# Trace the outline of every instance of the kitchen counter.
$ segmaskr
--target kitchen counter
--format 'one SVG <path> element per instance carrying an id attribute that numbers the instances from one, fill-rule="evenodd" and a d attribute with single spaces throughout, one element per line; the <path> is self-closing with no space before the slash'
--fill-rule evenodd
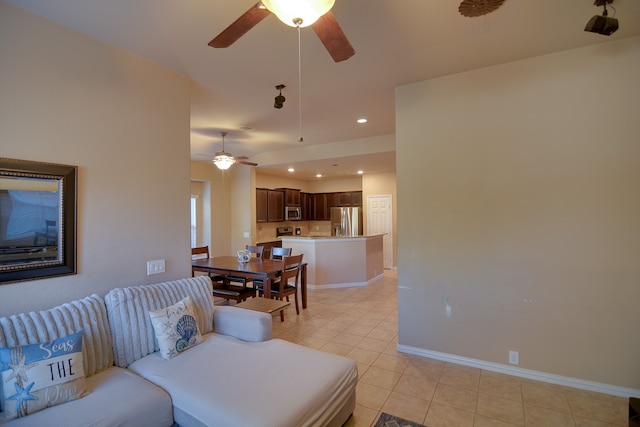
<path id="1" fill-rule="evenodd" d="M 281 236 L 282 247 L 291 247 L 294 254 L 304 253 L 303 261 L 307 262 L 307 284 L 309 288 L 330 288 L 360 286 L 365 286 L 383 277 L 383 234 L 378 235 L 346 237 L 338 236 Z"/>

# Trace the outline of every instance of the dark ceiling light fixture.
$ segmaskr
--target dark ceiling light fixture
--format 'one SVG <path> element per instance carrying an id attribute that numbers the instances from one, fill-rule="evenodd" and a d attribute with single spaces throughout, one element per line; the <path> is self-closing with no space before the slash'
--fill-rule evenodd
<path id="1" fill-rule="evenodd" d="M 614 0 L 595 0 L 594 5 L 598 6 L 604 6 L 604 10 L 602 16 L 598 15 L 593 16 L 588 22 L 585 27 L 585 31 L 609 36 L 619 29 L 619 27 L 617 19 L 608 16 L 607 3 L 611 4 Z M 613 8 L 615 14 L 615 8 Z"/>
<path id="2" fill-rule="evenodd" d="M 279 89 L 279 95 L 276 96 L 274 102 L 274 108 L 279 109 L 281 109 L 286 99 L 282 94 L 281 91 L 286 87 L 284 84 L 280 84 L 276 86 L 275 86 L 278 91 Z"/>
<path id="3" fill-rule="evenodd" d="M 466 17 L 476 17 L 484 15 L 494 11 L 500 7 L 504 2 L 506 0 L 463 0 L 460 4 L 458 9 L 460 14 Z"/>

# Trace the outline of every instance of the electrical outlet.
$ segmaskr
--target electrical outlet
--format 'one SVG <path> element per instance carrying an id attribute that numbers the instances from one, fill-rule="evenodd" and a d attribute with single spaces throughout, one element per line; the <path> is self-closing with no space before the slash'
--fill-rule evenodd
<path id="1" fill-rule="evenodd" d="M 147 262 L 147 275 L 151 275 L 155 274 L 164 273 L 165 271 L 165 261 L 163 258 L 162 260 L 158 260 L 150 261 Z"/>
<path id="2" fill-rule="evenodd" d="M 516 351 L 509 351 L 509 363 L 514 365 L 518 365 L 519 363 L 519 353 Z"/>

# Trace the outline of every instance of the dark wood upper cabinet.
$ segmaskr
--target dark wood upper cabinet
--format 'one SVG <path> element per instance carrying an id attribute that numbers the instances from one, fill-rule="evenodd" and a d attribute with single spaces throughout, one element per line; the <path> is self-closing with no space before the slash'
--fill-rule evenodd
<path id="1" fill-rule="evenodd" d="M 312 214 L 312 195 L 308 193 L 300 193 L 301 216 L 301 220 L 309 220 L 313 219 Z"/>
<path id="2" fill-rule="evenodd" d="M 350 192 L 339 192 L 341 193 L 336 193 L 337 202 L 337 206 L 344 207 L 350 207 L 352 204 L 352 193 Z"/>
<path id="3" fill-rule="evenodd" d="M 300 190 L 295 189 L 283 188 L 278 188 L 275 190 L 283 191 L 285 200 L 285 206 L 294 206 L 298 207 L 301 206 L 301 194 Z"/>
<path id="4" fill-rule="evenodd" d="M 327 201 L 327 206 L 330 210 L 331 207 L 335 207 L 339 206 L 338 204 L 338 200 L 337 193 L 326 193 Z M 326 216 L 330 217 L 330 213 Z"/>
<path id="5" fill-rule="evenodd" d="M 351 206 L 362 206 L 363 204 L 363 200 L 362 191 L 357 191 L 355 192 L 351 192 Z"/>
<path id="6" fill-rule="evenodd" d="M 284 221 L 284 192 L 277 190 L 269 190 L 267 194 L 267 216 L 269 222 L 277 222 Z"/>
<path id="7" fill-rule="evenodd" d="M 256 222 L 268 222 L 268 192 L 271 190 L 260 188 L 256 188 Z"/>
<path id="8" fill-rule="evenodd" d="M 324 193 L 303 193 L 298 190 L 282 188 L 273 190 L 261 188 L 256 188 L 256 222 L 279 222 L 284 221 L 284 212 L 285 206 L 299 206 L 301 209 L 301 220 L 330 220 L 331 208 L 336 207 L 362 206 L 362 191 L 348 192 Z"/>
<path id="9" fill-rule="evenodd" d="M 318 220 L 326 220 L 330 219 L 330 211 L 327 202 L 327 193 L 321 193 L 317 194 L 313 194 L 313 218 L 311 219 Z"/>

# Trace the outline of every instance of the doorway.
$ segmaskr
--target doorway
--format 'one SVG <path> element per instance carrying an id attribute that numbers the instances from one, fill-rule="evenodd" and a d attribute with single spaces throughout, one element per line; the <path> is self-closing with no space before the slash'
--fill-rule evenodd
<path id="1" fill-rule="evenodd" d="M 386 269 L 393 269 L 393 239 L 392 200 L 391 195 L 367 196 L 367 234 L 384 234 L 383 239 L 383 267 Z"/>

